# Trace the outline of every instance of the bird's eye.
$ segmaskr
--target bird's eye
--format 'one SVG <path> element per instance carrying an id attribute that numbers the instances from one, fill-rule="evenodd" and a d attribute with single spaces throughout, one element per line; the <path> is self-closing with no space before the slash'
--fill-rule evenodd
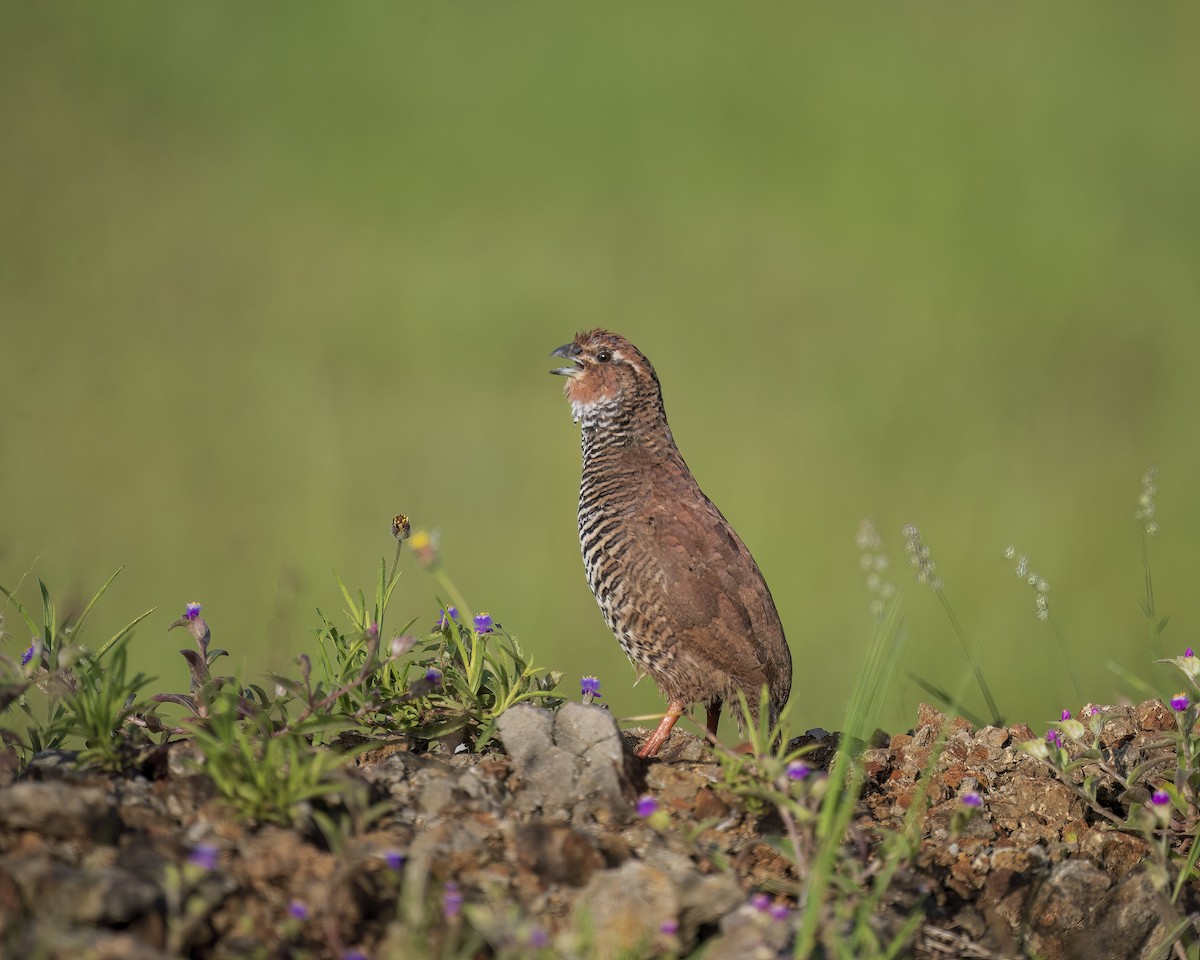
<path id="1" fill-rule="evenodd" d="M 601 349 L 596 356 L 597 361 L 601 363 L 608 363 L 612 357 L 612 353 L 607 349 Z"/>

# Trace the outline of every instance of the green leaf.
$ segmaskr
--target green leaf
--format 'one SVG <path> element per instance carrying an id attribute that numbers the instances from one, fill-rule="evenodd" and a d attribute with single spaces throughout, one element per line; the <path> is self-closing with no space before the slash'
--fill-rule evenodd
<path id="1" fill-rule="evenodd" d="M 125 567 L 121 566 L 114 572 L 96 592 L 87 604 L 77 620 L 71 626 L 72 635 L 77 639 L 83 626 L 96 603 L 106 592 L 109 587 Z"/>
<path id="2" fill-rule="evenodd" d="M 94 659 L 99 660 L 117 643 L 123 639 L 141 622 L 147 617 L 156 611 L 156 606 L 144 612 L 129 623 L 115 634 L 93 655 Z"/>
<path id="3" fill-rule="evenodd" d="M 14 594 L 4 587 L 0 585 L 0 590 L 19 613 L 26 623 L 32 636 L 41 636 L 40 628 L 26 609 L 15 596 Z"/>

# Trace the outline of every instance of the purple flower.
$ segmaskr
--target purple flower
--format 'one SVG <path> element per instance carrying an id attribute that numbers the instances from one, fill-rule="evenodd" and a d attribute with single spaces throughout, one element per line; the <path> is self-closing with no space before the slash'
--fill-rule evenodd
<path id="1" fill-rule="evenodd" d="M 1158 790 L 1153 793 L 1151 797 L 1151 802 L 1157 806 L 1162 806 L 1170 803 L 1170 794 L 1163 790 Z"/>
<path id="2" fill-rule="evenodd" d="M 643 818 L 647 818 L 653 815 L 659 810 L 659 802 L 652 796 L 647 794 L 640 797 L 637 802 L 636 809 L 637 815 Z"/>
<path id="3" fill-rule="evenodd" d="M 1185 693 L 1177 693 L 1169 702 L 1173 710 L 1180 712 L 1186 711 L 1189 705 L 1189 700 Z"/>
<path id="4" fill-rule="evenodd" d="M 768 894 L 761 892 L 756 892 L 750 899 L 750 905 L 756 910 L 761 913 L 765 913 L 770 909 L 772 902 Z"/>
<path id="5" fill-rule="evenodd" d="M 449 621 L 456 621 L 458 616 L 458 611 L 456 607 L 452 605 L 444 609 L 439 609 L 439 619 L 435 625 L 435 629 L 440 630 L 447 626 Z"/>
<path id="6" fill-rule="evenodd" d="M 367 955 L 365 952 L 355 949 L 351 949 L 342 953 L 341 960 L 368 960 Z"/>
<path id="7" fill-rule="evenodd" d="M 294 899 L 288 904 L 288 912 L 291 917 L 300 921 L 306 921 L 309 917 L 309 909 L 302 901 Z"/>
<path id="8" fill-rule="evenodd" d="M 460 913 L 463 903 L 463 898 L 458 886 L 455 882 L 451 881 L 446 883 L 444 888 L 442 905 L 443 915 L 445 919 L 451 919 L 455 917 Z"/>
<path id="9" fill-rule="evenodd" d="M 383 858 L 389 869 L 396 871 L 400 870 L 404 865 L 406 861 L 406 856 L 402 853 L 394 850 L 390 850 L 383 853 Z"/>
<path id="10" fill-rule="evenodd" d="M 1194 656 L 1192 647 L 1185 648 L 1184 656 L 1189 658 Z"/>
<path id="11" fill-rule="evenodd" d="M 1063 746 L 1062 738 L 1060 734 L 1057 730 L 1051 729 L 1046 733 L 1046 742 L 1053 746 L 1061 749 Z"/>
<path id="12" fill-rule="evenodd" d="M 975 791 L 969 791 L 960 798 L 963 805 L 973 808 L 978 808 L 982 806 L 982 799 L 979 793 Z"/>
<path id="13" fill-rule="evenodd" d="M 1061 713 L 1061 721 L 1067 721 L 1071 719 L 1071 713 L 1069 709 L 1064 709 Z"/>
<path id="14" fill-rule="evenodd" d="M 534 949 L 542 949 L 549 945 L 549 936 L 541 927 L 534 927 L 528 934 L 527 942 L 528 946 Z"/>
<path id="15" fill-rule="evenodd" d="M 216 869 L 218 863 L 219 851 L 216 845 L 203 843 L 193 847 L 188 856 L 188 862 L 209 871 Z"/>
<path id="16" fill-rule="evenodd" d="M 663 921 L 660 925 L 659 932 L 667 936 L 673 936 L 678 933 L 679 925 L 677 919 L 670 919 Z"/>
<path id="17" fill-rule="evenodd" d="M 366 631 L 368 637 L 373 640 L 378 637 L 379 630 L 379 626 L 378 622 L 372 622 L 368 627 Z"/>
<path id="18" fill-rule="evenodd" d="M 473 621 L 476 634 L 486 634 L 492 632 L 494 621 L 490 614 L 482 612 L 474 616 Z"/>
<path id="19" fill-rule="evenodd" d="M 786 774 L 788 778 L 794 781 L 806 779 L 811 772 L 811 767 L 803 761 L 795 760 L 788 763 L 786 767 Z"/>
<path id="20" fill-rule="evenodd" d="M 786 903 L 781 902 L 771 906 L 768 912 L 772 919 L 776 921 L 783 921 L 788 918 L 790 911 Z"/>
<path id="21" fill-rule="evenodd" d="M 184 619 L 190 620 L 194 620 L 199 617 L 202 606 L 199 602 L 190 602 L 186 604 L 184 615 Z"/>
<path id="22" fill-rule="evenodd" d="M 598 699 L 602 698 L 600 691 L 601 684 L 598 678 L 591 676 L 586 676 L 581 678 L 581 692 L 585 703 L 589 702 L 593 699 Z"/>
<path id="23" fill-rule="evenodd" d="M 29 647 L 22 653 L 21 660 L 22 666 L 27 665 L 33 657 L 35 652 L 35 643 L 31 643 Z"/>
<path id="24" fill-rule="evenodd" d="M 441 671 L 435 667 L 429 667 L 425 674 L 425 680 L 431 684 L 439 687 L 442 683 L 443 676 Z"/>

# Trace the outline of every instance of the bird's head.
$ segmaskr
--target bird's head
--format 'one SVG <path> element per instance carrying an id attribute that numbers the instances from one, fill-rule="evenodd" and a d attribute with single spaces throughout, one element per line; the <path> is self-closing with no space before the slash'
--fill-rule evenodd
<path id="1" fill-rule="evenodd" d="M 661 391 L 655 370 L 649 361 L 631 342 L 602 328 L 578 333 L 573 341 L 554 350 L 550 355 L 570 362 L 549 372 L 568 378 L 564 392 L 571 403 L 575 420 L 585 422 L 608 419 L 640 409 L 655 415 L 662 414 Z"/>

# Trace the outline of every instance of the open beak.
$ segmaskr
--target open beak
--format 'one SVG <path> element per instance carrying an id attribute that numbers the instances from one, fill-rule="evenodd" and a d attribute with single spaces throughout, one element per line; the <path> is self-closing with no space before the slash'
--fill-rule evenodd
<path id="1" fill-rule="evenodd" d="M 570 343 L 559 347 L 551 352 L 550 357 L 557 357 L 572 361 L 572 365 L 555 368 L 548 372 L 552 374 L 573 377 L 582 369 L 583 365 L 578 358 L 582 348 L 576 343 Z"/>

